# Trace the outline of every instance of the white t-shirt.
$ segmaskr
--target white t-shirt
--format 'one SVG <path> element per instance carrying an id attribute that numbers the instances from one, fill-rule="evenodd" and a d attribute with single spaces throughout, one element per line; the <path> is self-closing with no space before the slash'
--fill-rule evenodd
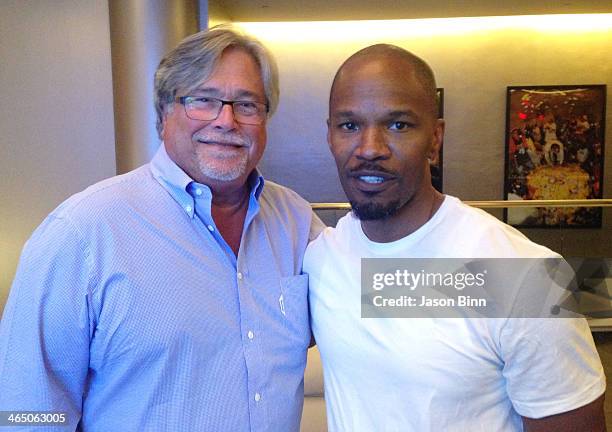
<path id="1" fill-rule="evenodd" d="M 409 236 L 391 243 L 374 243 L 366 237 L 358 220 L 350 213 L 340 220 L 336 228 L 328 228 L 307 248 L 303 269 L 310 275 L 310 302 L 313 332 L 319 348 L 323 365 L 329 431 L 436 431 L 522 431 L 521 416 L 539 418 L 568 411 L 589 404 L 605 391 L 605 376 L 585 319 L 412 319 L 402 318 L 360 319 L 360 261 L 361 257 L 426 258 L 431 257 L 466 258 L 543 257 L 558 256 L 548 249 L 532 242 L 519 232 L 484 212 L 461 203 L 457 198 L 446 196 L 440 208 L 428 222 Z"/>

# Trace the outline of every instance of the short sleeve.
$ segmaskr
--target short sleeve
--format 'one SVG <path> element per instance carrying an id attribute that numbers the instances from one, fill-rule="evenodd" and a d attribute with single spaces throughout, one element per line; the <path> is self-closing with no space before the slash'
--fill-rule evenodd
<path id="1" fill-rule="evenodd" d="M 507 391 L 515 409 L 521 416 L 532 418 L 540 418 L 569 411 L 585 405 L 593 401 L 605 391 L 605 376 L 587 321 L 581 318 L 534 318 L 530 319 L 509 319 L 502 330 L 500 341 L 500 348 L 504 362 L 503 373 L 506 380 Z"/>
<path id="2" fill-rule="evenodd" d="M 50 215 L 26 242 L 0 325 L 0 410 L 39 411 L 65 412 L 73 431 L 80 418 L 84 387 L 88 369 L 90 339 L 93 329 L 89 304 L 90 269 L 89 256 L 84 245 L 69 222 Z"/>

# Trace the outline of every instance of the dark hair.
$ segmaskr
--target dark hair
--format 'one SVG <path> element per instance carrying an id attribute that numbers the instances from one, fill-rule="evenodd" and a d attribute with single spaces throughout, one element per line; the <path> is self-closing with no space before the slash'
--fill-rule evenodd
<path id="1" fill-rule="evenodd" d="M 437 88 L 434 74 L 431 68 L 424 60 L 410 52 L 400 47 L 389 44 L 376 44 L 362 49 L 350 56 L 339 68 L 333 80 L 330 92 L 330 105 L 335 86 L 344 68 L 357 59 L 367 56 L 386 56 L 390 57 L 393 56 L 398 57 L 408 62 L 413 69 L 430 103 L 432 114 L 437 118 L 438 114 L 437 103 Z"/>

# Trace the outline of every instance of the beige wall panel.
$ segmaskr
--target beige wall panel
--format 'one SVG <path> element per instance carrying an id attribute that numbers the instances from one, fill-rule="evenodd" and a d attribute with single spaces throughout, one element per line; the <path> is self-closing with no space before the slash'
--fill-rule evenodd
<path id="1" fill-rule="evenodd" d="M 4 305 L 23 244 L 43 218 L 64 199 L 97 181 L 115 174 L 115 159 L 110 44 L 107 0 L 1 0 L 0 5 L 0 84 L 3 93 L 0 108 L 0 171 L 3 177 L 0 186 L 0 312 Z"/>

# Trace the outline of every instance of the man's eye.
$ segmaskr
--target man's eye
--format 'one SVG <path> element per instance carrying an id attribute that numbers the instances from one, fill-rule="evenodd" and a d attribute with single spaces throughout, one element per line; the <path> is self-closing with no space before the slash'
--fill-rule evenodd
<path id="1" fill-rule="evenodd" d="M 233 105 L 234 111 L 243 115 L 254 115 L 258 113 L 259 109 L 257 104 L 253 102 L 247 101 L 236 101 Z"/>
<path id="2" fill-rule="evenodd" d="M 254 102 L 244 101 L 238 101 L 234 103 L 238 108 L 243 109 L 251 110 L 257 108 L 257 106 Z"/>
<path id="3" fill-rule="evenodd" d="M 357 125 L 355 123 L 351 122 L 346 122 L 339 124 L 339 126 L 338 127 L 343 130 L 349 131 L 353 131 L 357 129 Z"/>
<path id="4" fill-rule="evenodd" d="M 207 97 L 196 97 L 189 99 L 188 102 L 198 104 L 208 104 L 214 102 L 214 100 Z"/>
<path id="5" fill-rule="evenodd" d="M 409 123 L 401 121 L 395 121 L 390 124 L 389 129 L 398 131 L 405 130 L 409 128 L 414 125 Z"/>
<path id="6" fill-rule="evenodd" d="M 198 97 L 190 100 L 189 103 L 192 107 L 197 108 L 207 108 L 211 106 L 214 106 L 216 103 L 215 99 L 213 99 L 206 97 Z"/>

